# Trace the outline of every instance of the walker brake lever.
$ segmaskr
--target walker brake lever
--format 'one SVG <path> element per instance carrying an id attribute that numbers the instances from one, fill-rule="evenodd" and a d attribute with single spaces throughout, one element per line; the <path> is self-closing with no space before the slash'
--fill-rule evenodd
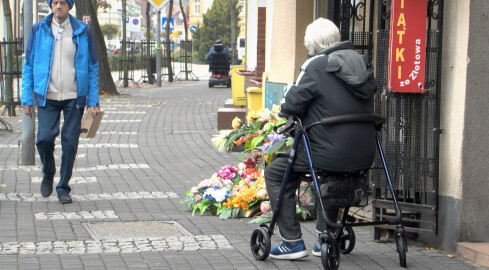
<path id="1" fill-rule="evenodd" d="M 283 134 L 287 132 L 293 128 L 294 128 L 295 124 L 294 116 L 292 115 L 291 114 L 288 118 L 287 122 L 280 125 L 276 127 L 274 127 L 274 132 L 278 134 Z M 279 131 L 278 128 L 284 126 L 285 124 L 285 127 Z"/>

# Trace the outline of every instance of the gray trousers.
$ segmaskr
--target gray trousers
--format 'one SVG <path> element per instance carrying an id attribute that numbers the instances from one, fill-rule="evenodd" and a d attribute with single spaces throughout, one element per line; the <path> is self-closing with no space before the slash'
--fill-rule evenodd
<path id="1" fill-rule="evenodd" d="M 297 164 L 292 171 L 288 179 L 277 223 L 281 237 L 284 242 L 294 242 L 302 239 L 302 235 L 300 225 L 296 215 L 296 191 L 299 187 L 302 173 L 309 169 L 303 165 Z M 275 209 L 278 199 L 285 172 L 288 164 L 288 157 L 279 157 L 265 168 L 265 177 L 266 185 L 272 209 Z M 319 206 L 316 227 L 318 233 L 326 231 L 326 224 L 322 216 L 322 212 Z M 325 207 L 325 209 L 328 214 L 329 219 L 334 222 L 337 220 L 338 211 L 339 207 Z"/>

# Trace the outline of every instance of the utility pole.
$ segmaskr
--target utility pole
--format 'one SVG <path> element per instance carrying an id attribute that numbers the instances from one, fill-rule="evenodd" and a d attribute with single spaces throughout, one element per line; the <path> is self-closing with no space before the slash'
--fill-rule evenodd
<path id="1" fill-rule="evenodd" d="M 162 53 L 161 48 L 160 35 L 162 27 L 161 13 L 161 9 L 166 5 L 167 5 L 170 0 L 148 0 L 148 3 L 152 5 L 158 13 L 157 25 L 156 30 L 156 40 L 157 38 L 156 44 L 157 48 L 156 51 L 156 68 L 157 78 L 156 82 L 158 87 L 161 87 L 161 57 Z"/>
<path id="2" fill-rule="evenodd" d="M 157 28 L 156 26 L 157 31 L 156 36 L 157 41 L 156 60 L 157 81 L 157 86 L 160 87 L 161 87 L 161 54 L 162 56 L 161 47 L 160 37 L 161 29 L 161 10 L 158 10 L 157 23 Z"/>
<path id="3" fill-rule="evenodd" d="M 21 161 L 22 165 L 35 165 L 35 132 L 34 134 L 35 126 L 35 113 L 30 117 L 22 112 L 22 151 L 21 155 L 22 157 Z M 24 1 L 24 25 L 23 30 L 24 40 L 24 48 L 26 48 L 29 36 L 33 24 L 32 13 L 33 15 L 32 2 L 34 1 Z M 36 98 L 33 98 L 34 103 Z M 25 52 L 24 55 L 25 58 Z"/>

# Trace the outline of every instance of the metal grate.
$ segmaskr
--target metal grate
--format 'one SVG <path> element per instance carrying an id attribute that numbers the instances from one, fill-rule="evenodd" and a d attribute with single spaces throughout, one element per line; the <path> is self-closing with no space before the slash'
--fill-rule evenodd
<path id="1" fill-rule="evenodd" d="M 434 174 L 435 149 L 434 136 L 435 124 L 434 120 L 436 101 L 436 75 L 438 46 L 437 31 L 432 31 L 428 33 L 429 38 L 426 63 L 426 79 L 427 91 L 423 94 L 400 94 L 387 91 L 388 38 L 388 30 L 379 30 L 378 34 L 376 75 L 379 86 L 379 91 L 376 96 L 376 113 L 385 114 L 387 121 L 381 134 L 382 141 L 394 186 L 399 190 L 417 192 L 432 193 L 436 188 L 436 182 L 433 178 Z M 382 171 L 373 173 L 373 183 L 380 187 L 387 187 L 386 178 Z M 373 168 L 381 167 L 378 159 Z"/>
<path id="2" fill-rule="evenodd" d="M 372 37 L 372 32 L 366 32 L 356 31 L 352 33 L 350 33 L 350 38 L 349 40 L 353 43 L 355 51 L 362 55 L 367 54 L 371 51 L 371 43 L 370 41 Z"/>
<path id="3" fill-rule="evenodd" d="M 437 114 L 436 110 L 438 89 L 437 84 L 438 59 L 440 43 L 438 30 L 427 30 L 426 76 L 425 80 L 426 92 L 422 94 L 410 94 L 389 92 L 387 88 L 388 51 L 389 30 L 378 30 L 377 37 L 376 76 L 379 88 L 375 98 L 375 113 L 384 115 L 387 120 L 383 128 L 379 134 L 394 188 L 400 202 L 403 213 L 403 218 L 406 222 L 406 230 L 416 232 L 432 232 L 437 233 L 437 210 L 438 174 L 436 166 L 438 157 L 436 136 L 438 131 L 436 124 Z M 376 157 L 372 171 L 373 197 L 377 200 L 374 204 L 374 219 L 381 220 L 392 217 L 392 198 L 387 191 L 388 185 L 379 157 Z M 378 237 L 378 230 L 374 236 Z"/>

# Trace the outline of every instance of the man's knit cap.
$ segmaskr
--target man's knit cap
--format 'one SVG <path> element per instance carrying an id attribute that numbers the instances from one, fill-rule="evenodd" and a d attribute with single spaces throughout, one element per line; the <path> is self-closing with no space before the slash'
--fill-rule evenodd
<path id="1" fill-rule="evenodd" d="M 72 6 L 73 8 L 74 1 L 75 0 L 65 0 L 69 5 L 71 10 Z M 52 0 L 48 0 L 48 5 L 51 7 Z"/>

